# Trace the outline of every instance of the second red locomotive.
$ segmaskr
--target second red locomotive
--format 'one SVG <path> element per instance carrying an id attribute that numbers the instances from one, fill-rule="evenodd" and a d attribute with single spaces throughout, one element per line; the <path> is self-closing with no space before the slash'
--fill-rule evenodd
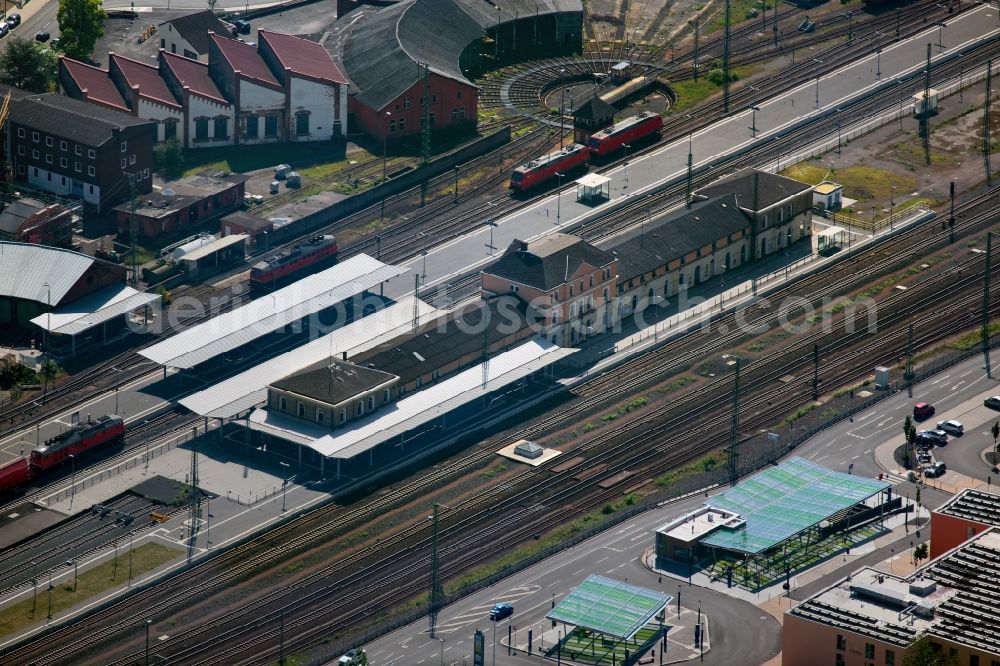
<path id="1" fill-rule="evenodd" d="M 590 155 L 589 150 L 581 144 L 573 144 L 557 151 L 532 160 L 518 167 L 513 171 L 510 182 L 510 189 L 523 192 L 552 178 L 558 173 L 563 173 L 586 164 Z"/>
<path id="2" fill-rule="evenodd" d="M 596 157 L 605 157 L 613 154 L 622 148 L 624 144 L 642 139 L 658 132 L 663 128 L 663 118 L 657 113 L 646 111 L 620 121 L 607 129 L 594 133 L 591 137 L 588 145 L 592 155 Z"/>
<path id="3" fill-rule="evenodd" d="M 46 441 L 41 445 L 32 450 L 29 458 L 20 458 L 0 468 L 0 492 L 11 490 L 25 484 L 37 475 L 53 468 L 67 460 L 70 455 L 77 456 L 111 442 L 119 442 L 125 433 L 125 425 L 122 417 L 115 415 L 107 415 L 94 420 L 88 417 L 87 421 L 76 424 L 66 431 Z"/>

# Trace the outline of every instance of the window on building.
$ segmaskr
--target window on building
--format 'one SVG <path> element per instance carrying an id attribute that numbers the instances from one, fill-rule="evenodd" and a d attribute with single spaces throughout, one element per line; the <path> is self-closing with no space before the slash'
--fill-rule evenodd
<path id="1" fill-rule="evenodd" d="M 344 424 L 346 421 L 346 408 L 341 408 L 340 413 L 340 424 Z"/>
<path id="2" fill-rule="evenodd" d="M 38 143 L 40 139 L 39 133 L 36 131 L 32 131 L 32 141 L 36 143 Z"/>
<path id="3" fill-rule="evenodd" d="M 513 292 L 517 292 L 518 290 L 518 286 L 514 284 L 510 284 L 510 291 Z"/>
<path id="4" fill-rule="evenodd" d="M 60 161 L 60 167 L 63 168 L 67 168 L 68 166 L 68 162 L 67 158 L 61 156 Z"/>
<path id="5" fill-rule="evenodd" d="M 297 414 L 300 418 L 305 416 L 305 407 L 303 403 L 299 402 L 297 404 Z"/>
<path id="6" fill-rule="evenodd" d="M 25 165 L 19 163 L 18 168 L 18 174 L 20 175 L 24 175 L 25 173 Z"/>
<path id="7" fill-rule="evenodd" d="M 436 120 L 436 113 L 432 112 L 428 114 L 429 116 L 429 123 L 432 128 L 435 126 Z"/>
<path id="8" fill-rule="evenodd" d="M 280 397 L 279 398 L 279 410 L 282 411 L 287 411 L 287 402 L 286 397 L 282 396 Z"/>
<path id="9" fill-rule="evenodd" d="M 406 109 L 410 109 L 412 105 L 411 100 L 410 98 L 404 98 L 403 103 L 403 108 Z"/>
<path id="10" fill-rule="evenodd" d="M 122 169 L 126 168 L 127 164 L 127 159 L 123 158 L 122 158 L 120 162 L 120 165 Z"/>
<path id="11" fill-rule="evenodd" d="M 95 149 L 88 149 L 88 158 L 91 159 L 96 159 L 96 153 Z"/>
<path id="12" fill-rule="evenodd" d="M 309 120 L 310 115 L 309 111 L 304 110 L 296 112 L 296 135 L 307 135 L 310 133 Z"/>
<path id="13" fill-rule="evenodd" d="M 978 655 L 970 655 L 969 660 L 969 666 L 980 666 L 980 659 Z"/>
<path id="14" fill-rule="evenodd" d="M 147 168 L 142 171 L 142 179 L 148 179 L 149 177 L 149 169 Z"/>
<path id="15" fill-rule="evenodd" d="M 459 122 L 464 120 L 466 115 L 465 108 L 464 106 L 455 107 L 452 111 L 452 118 L 453 122 Z"/>
<path id="16" fill-rule="evenodd" d="M 36 160 L 40 158 L 40 154 L 38 150 L 33 148 L 32 153 L 32 158 Z"/>
<path id="17" fill-rule="evenodd" d="M 865 643 L 865 659 L 874 659 L 875 655 L 875 644 Z"/>
<path id="18" fill-rule="evenodd" d="M 267 138 L 276 138 L 278 135 L 278 118 L 274 115 L 269 115 L 264 118 L 265 136 Z"/>
<path id="19" fill-rule="evenodd" d="M 17 154 L 21 156 L 25 156 L 25 150 L 24 146 L 18 144 L 17 149 Z"/>
<path id="20" fill-rule="evenodd" d="M 363 415 L 364 411 L 364 402 L 362 401 L 358 401 L 356 405 L 356 416 L 358 416 L 359 417 Z"/>
<path id="21" fill-rule="evenodd" d="M 840 653 L 836 653 L 835 658 L 835 666 L 845 666 L 845 664 L 844 655 Z"/>
<path id="22" fill-rule="evenodd" d="M 25 137 L 25 132 L 24 128 L 19 127 L 18 129 L 17 127 L 17 135 L 20 139 Z"/>
<path id="23" fill-rule="evenodd" d="M 68 145 L 67 141 L 61 139 L 60 144 L 60 150 L 64 152 L 68 150 Z"/>
<path id="24" fill-rule="evenodd" d="M 46 136 L 45 140 L 45 144 L 48 148 L 53 146 L 53 138 L 50 136 Z"/>
<path id="25" fill-rule="evenodd" d="M 38 177 L 38 168 L 36 167 L 33 168 L 35 178 L 36 177 Z"/>
<path id="26" fill-rule="evenodd" d="M 589 277 L 589 287 L 592 288 L 593 288 L 594 284 L 594 277 L 592 273 Z"/>
<path id="27" fill-rule="evenodd" d="M 568 288 L 568 293 L 569 297 L 572 297 L 574 294 L 574 288 L 572 284 L 570 284 Z"/>
<path id="28" fill-rule="evenodd" d="M 164 139 L 168 140 L 177 139 L 177 127 L 178 121 L 174 118 L 168 118 L 163 121 L 164 125 Z"/>
<path id="29" fill-rule="evenodd" d="M 53 156 L 50 154 L 46 154 L 45 158 L 45 162 L 48 164 L 52 164 L 53 162 Z"/>
<path id="30" fill-rule="evenodd" d="M 120 152 L 122 153 L 126 153 L 127 151 L 127 141 L 122 141 L 120 145 Z"/>
<path id="31" fill-rule="evenodd" d="M 400 132 L 406 131 L 405 130 L 405 119 L 401 118 L 400 118 L 398 122 L 398 128 Z"/>
<path id="32" fill-rule="evenodd" d="M 129 160 L 129 165 L 135 165 L 137 160 L 136 155 L 132 154 L 134 155 L 130 155 Z"/>
<path id="33" fill-rule="evenodd" d="M 89 185 L 89 194 L 93 195 L 94 193 L 94 187 L 93 185 Z"/>
<path id="34" fill-rule="evenodd" d="M 375 399 L 374 395 L 370 395 L 368 399 L 368 407 L 369 411 L 371 411 L 375 409 Z"/>
<path id="35" fill-rule="evenodd" d="M 422 383 L 423 383 L 422 377 L 418 377 L 416 378 L 415 387 L 418 389 L 422 387 Z"/>
<path id="36" fill-rule="evenodd" d="M 762 229 L 766 229 L 768 225 L 768 216 L 765 214 L 762 219 Z"/>
<path id="37" fill-rule="evenodd" d="M 206 140 L 208 137 L 208 118 L 195 118 L 195 141 Z"/>
<path id="38" fill-rule="evenodd" d="M 76 145 L 74 149 L 75 155 L 79 156 L 82 155 L 82 146 L 78 145 Z"/>
<path id="39" fill-rule="evenodd" d="M 259 121 L 258 116 L 254 114 L 251 114 L 246 117 L 246 137 L 253 139 L 258 138 L 259 134 Z"/>
<path id="40" fill-rule="evenodd" d="M 316 407 L 315 414 L 315 419 L 317 423 L 323 424 L 325 419 L 324 414 L 324 410 Z"/>
<path id="41" fill-rule="evenodd" d="M 386 404 L 390 401 L 391 395 L 390 390 L 385 388 L 384 393 L 383 400 L 384 404 Z"/>
<path id="42" fill-rule="evenodd" d="M 64 187 L 66 184 L 66 178 L 67 177 L 63 176 L 61 178 L 61 183 Z"/>
<path id="43" fill-rule="evenodd" d="M 218 116 L 214 118 L 214 138 L 219 139 L 228 137 L 228 117 L 224 116 Z"/>
<path id="44" fill-rule="evenodd" d="M 74 165 L 74 169 L 77 173 L 82 172 L 82 166 L 81 162 L 75 160 Z"/>
<path id="45" fill-rule="evenodd" d="M 394 120 L 390 120 L 389 127 L 390 133 L 395 133 L 396 131 L 396 121 Z"/>
<path id="46" fill-rule="evenodd" d="M 604 302 L 608 302 L 609 300 L 609 292 L 608 288 L 605 287 L 603 290 L 603 296 Z"/>
<path id="47" fill-rule="evenodd" d="M 576 303 L 572 303 L 570 307 L 569 315 L 571 319 L 572 318 L 576 316 Z"/>

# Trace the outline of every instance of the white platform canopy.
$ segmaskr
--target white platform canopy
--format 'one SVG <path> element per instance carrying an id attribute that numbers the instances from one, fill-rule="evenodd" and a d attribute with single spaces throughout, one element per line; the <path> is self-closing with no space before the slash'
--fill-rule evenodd
<path id="1" fill-rule="evenodd" d="M 478 364 L 450 378 L 419 391 L 364 418 L 351 422 L 344 428 L 331 431 L 288 416 L 263 410 L 254 410 L 249 419 L 250 428 L 307 446 L 324 456 L 339 459 L 350 459 L 384 442 L 420 427 L 464 405 L 521 379 L 577 351 L 572 348 L 561 348 L 543 339 L 535 339 L 489 359 L 487 384 L 483 386 L 483 366 Z"/>
<path id="2" fill-rule="evenodd" d="M 408 268 L 385 264 L 365 254 L 359 254 L 319 273 L 314 274 L 241 307 L 194 326 L 157 344 L 140 351 L 140 354 L 159 364 L 176 368 L 187 369 L 280 329 L 289 324 L 351 298 L 385 281 L 408 272 Z"/>
<path id="3" fill-rule="evenodd" d="M 574 182 L 577 184 L 577 200 L 593 200 L 601 198 L 610 198 L 610 178 L 596 173 L 588 173 Z"/>
<path id="4" fill-rule="evenodd" d="M 249 236 L 246 234 L 232 234 L 215 240 L 211 242 L 183 255 L 180 259 L 188 262 L 200 260 L 214 253 L 227 248 L 231 246 L 245 241 Z"/>
<path id="5" fill-rule="evenodd" d="M 37 316 L 29 321 L 52 334 L 77 335 L 121 315 L 125 314 L 159 300 L 161 295 L 136 291 L 130 287 L 122 285 L 111 285 L 56 310 Z"/>
<path id="6" fill-rule="evenodd" d="M 424 302 L 411 296 L 399 302 L 354 321 L 330 333 L 180 400 L 180 404 L 199 415 L 217 418 L 231 418 L 266 400 L 266 387 L 273 382 L 333 355 L 340 359 L 345 352 L 348 358 L 373 348 L 403 333 L 412 327 L 415 299 L 421 324 L 437 315 L 438 311 Z"/>

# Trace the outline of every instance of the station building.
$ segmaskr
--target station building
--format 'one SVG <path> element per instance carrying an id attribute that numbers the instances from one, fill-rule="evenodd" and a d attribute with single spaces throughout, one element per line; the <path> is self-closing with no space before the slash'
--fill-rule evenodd
<path id="1" fill-rule="evenodd" d="M 901 576 L 868 567 L 857 570 L 838 582 L 819 591 L 784 613 L 782 663 L 788 666 L 812 666 L 819 663 L 837 664 L 845 666 L 899 666 L 905 663 L 905 653 L 917 641 L 925 638 L 941 662 L 973 666 L 993 666 L 1000 661 L 1000 527 L 990 527 L 942 553 L 908 576 Z"/>
<path id="2" fill-rule="evenodd" d="M 567 346 L 609 329 L 617 320 L 615 310 L 618 261 L 614 255 L 570 234 L 554 233 L 530 242 L 514 240 L 497 261 L 482 270 L 482 293 L 487 297 L 513 293 L 531 304 L 539 314 L 539 332 L 553 343 Z"/>

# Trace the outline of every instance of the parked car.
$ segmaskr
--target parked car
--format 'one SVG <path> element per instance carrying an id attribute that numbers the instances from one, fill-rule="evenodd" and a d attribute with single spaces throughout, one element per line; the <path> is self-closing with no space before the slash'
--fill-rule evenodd
<path id="1" fill-rule="evenodd" d="M 251 30 L 251 25 L 248 21 L 241 19 L 235 19 L 231 21 L 232 26 L 233 24 L 234 35 L 239 34 L 250 34 Z"/>
<path id="2" fill-rule="evenodd" d="M 19 14 L 13 13 L 8 16 L 5 21 L 11 28 L 16 27 L 21 24 L 21 18 Z"/>
<path id="3" fill-rule="evenodd" d="M 9 24 L 5 23 L 0 23 L 0 38 L 5 37 L 9 33 L 10 29 Z"/>
<path id="4" fill-rule="evenodd" d="M 922 453 L 917 456 L 918 463 L 923 464 L 931 463 L 932 461 L 931 455 L 926 453 Z"/>
<path id="5" fill-rule="evenodd" d="M 917 420 L 924 420 L 932 416 L 935 411 L 933 405 L 925 402 L 919 402 L 914 405 L 913 410 L 913 417 Z"/>
<path id="6" fill-rule="evenodd" d="M 45 31 L 40 31 L 36 33 L 34 38 L 36 41 L 44 43 L 50 39 L 50 33 Z"/>
<path id="7" fill-rule="evenodd" d="M 924 476 L 933 478 L 941 476 L 946 471 L 947 467 L 944 461 L 938 461 L 924 470 Z"/>
<path id="8" fill-rule="evenodd" d="M 340 657 L 338 661 L 338 665 L 346 665 L 351 664 L 356 657 L 359 656 L 359 651 L 356 649 L 352 649 Z"/>
<path id="9" fill-rule="evenodd" d="M 923 435 L 935 440 L 935 443 L 942 446 L 947 444 L 947 434 L 944 430 L 938 429 L 926 429 L 918 432 L 918 435 Z"/>
<path id="10" fill-rule="evenodd" d="M 992 409 L 1000 410 L 1000 396 L 990 396 L 984 400 L 984 405 Z"/>
<path id="11" fill-rule="evenodd" d="M 58 50 L 60 45 L 60 39 L 58 38 L 53 38 L 50 43 L 50 49 L 53 50 Z"/>
<path id="12" fill-rule="evenodd" d="M 953 436 L 962 436 L 964 433 L 964 427 L 962 423 L 955 420 L 945 420 L 937 423 L 937 429 L 945 432 Z"/>
<path id="13" fill-rule="evenodd" d="M 490 619 L 493 621 L 499 621 L 512 615 L 514 610 L 512 605 L 508 603 L 498 603 L 490 610 Z"/>
<path id="14" fill-rule="evenodd" d="M 936 446 L 940 445 L 940 441 L 936 438 L 930 435 L 923 433 L 917 433 L 915 440 L 915 446 L 921 450 L 930 450 Z"/>

